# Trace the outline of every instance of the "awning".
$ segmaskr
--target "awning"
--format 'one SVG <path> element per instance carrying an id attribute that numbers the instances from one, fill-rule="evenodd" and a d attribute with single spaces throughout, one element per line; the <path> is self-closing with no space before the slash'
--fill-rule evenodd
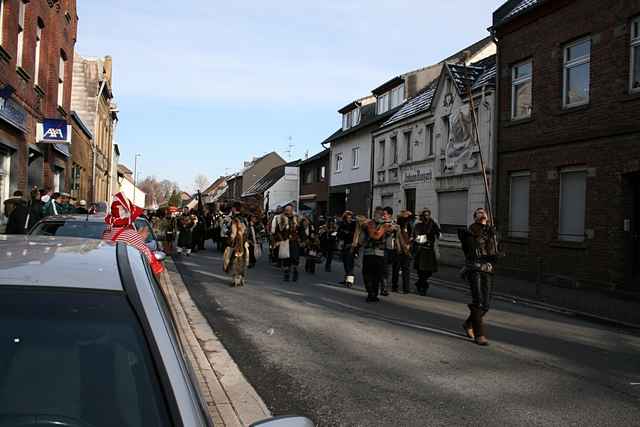
<path id="1" fill-rule="evenodd" d="M 54 149 L 68 158 L 70 157 L 69 145 L 68 144 L 64 144 L 57 143 L 53 144 Z"/>

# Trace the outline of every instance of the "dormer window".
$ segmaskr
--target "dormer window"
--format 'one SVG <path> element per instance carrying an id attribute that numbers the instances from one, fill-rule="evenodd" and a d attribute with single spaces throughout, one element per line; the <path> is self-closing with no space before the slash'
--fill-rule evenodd
<path id="1" fill-rule="evenodd" d="M 405 98 L 405 87 L 403 83 L 383 93 L 377 97 L 377 113 L 382 114 L 388 111 L 397 107 L 403 103 Z"/>
<path id="2" fill-rule="evenodd" d="M 360 123 L 360 108 L 358 107 L 343 114 L 343 122 L 342 126 L 343 130 L 346 130 L 356 126 Z"/>

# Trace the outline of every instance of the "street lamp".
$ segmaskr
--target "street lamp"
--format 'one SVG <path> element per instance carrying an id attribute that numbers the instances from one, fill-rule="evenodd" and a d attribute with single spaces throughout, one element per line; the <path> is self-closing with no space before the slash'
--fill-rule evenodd
<path id="1" fill-rule="evenodd" d="M 134 179 L 133 202 L 135 206 L 136 204 L 136 198 L 137 178 L 137 162 L 139 157 L 141 157 L 141 154 L 137 153 L 135 156 L 134 163 Z"/>

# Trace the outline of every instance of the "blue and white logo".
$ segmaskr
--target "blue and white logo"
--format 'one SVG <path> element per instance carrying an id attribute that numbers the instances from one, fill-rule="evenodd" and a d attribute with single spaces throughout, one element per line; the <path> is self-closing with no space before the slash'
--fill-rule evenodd
<path id="1" fill-rule="evenodd" d="M 44 119 L 42 123 L 38 123 L 37 128 L 37 142 L 50 143 L 71 143 L 71 127 L 65 120 L 59 119 Z"/>

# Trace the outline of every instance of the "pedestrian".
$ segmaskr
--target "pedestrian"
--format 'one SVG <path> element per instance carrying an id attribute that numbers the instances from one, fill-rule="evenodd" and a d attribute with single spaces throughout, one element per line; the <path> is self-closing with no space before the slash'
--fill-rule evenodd
<path id="1" fill-rule="evenodd" d="M 420 220 L 415 226 L 413 235 L 414 243 L 415 259 L 414 266 L 418 274 L 418 281 L 416 285 L 419 294 L 426 297 L 429 287 L 428 281 L 432 274 L 438 271 L 438 262 L 436 250 L 437 241 L 440 236 L 440 229 L 437 223 L 433 220 L 429 209 L 424 209 L 420 215 Z"/>
<path id="2" fill-rule="evenodd" d="M 489 222 L 485 209 L 479 208 L 473 212 L 474 223 L 467 230 L 461 229 L 458 233 L 465 256 L 466 262 L 463 271 L 463 276 L 471 287 L 472 303 L 468 305 L 470 311 L 470 315 L 463 324 L 464 330 L 468 337 L 474 339 L 477 345 L 488 346 L 484 322 L 484 318 L 490 307 L 493 292 L 495 268 L 497 257 L 497 245 L 495 229 Z"/>
<path id="3" fill-rule="evenodd" d="M 164 251 L 169 255 L 173 254 L 173 246 L 176 234 L 176 224 L 171 212 L 167 210 L 164 217 L 160 222 L 160 235 L 162 238 L 162 243 Z"/>
<path id="4" fill-rule="evenodd" d="M 389 296 L 388 288 L 388 284 L 394 261 L 396 254 L 396 236 L 395 232 L 396 228 L 396 224 L 393 220 L 393 208 L 388 206 L 383 208 L 383 222 L 390 224 L 390 226 L 384 237 L 385 241 L 385 259 L 383 277 L 381 284 L 380 295 L 385 296 Z"/>
<path id="5" fill-rule="evenodd" d="M 262 227 L 257 215 L 253 214 L 250 216 L 248 226 L 249 226 L 248 233 L 249 262 L 248 267 L 250 268 L 254 268 L 258 258 L 260 258 L 262 253 L 261 240 L 260 235 L 261 237 Z"/>
<path id="6" fill-rule="evenodd" d="M 354 220 L 352 211 L 347 210 L 343 213 L 342 220 L 338 228 L 338 240 L 341 247 L 341 257 L 345 271 L 344 276 L 343 284 L 348 287 L 352 287 L 355 283 L 354 268 L 356 253 L 355 254 L 354 238 L 356 227 L 356 223 Z"/>
<path id="7" fill-rule="evenodd" d="M 78 203 L 77 207 L 75 209 L 75 213 L 78 214 L 88 214 L 87 203 L 85 200 L 80 200 Z"/>
<path id="8" fill-rule="evenodd" d="M 396 221 L 395 234 L 395 250 L 392 267 L 392 292 L 399 292 L 399 276 L 402 275 L 403 294 L 410 294 L 410 288 L 411 260 L 412 238 L 411 218 L 412 214 L 410 211 L 401 211 Z"/>
<path id="9" fill-rule="evenodd" d="M 374 219 L 367 221 L 366 226 L 364 239 L 363 260 L 363 277 L 368 296 L 366 302 L 379 302 L 378 294 L 384 280 L 385 266 L 385 252 L 386 236 L 391 230 L 392 225 L 389 221 L 385 220 L 385 215 L 382 207 L 377 207 L 374 212 Z"/>
<path id="10" fill-rule="evenodd" d="M 320 238 L 321 248 L 325 258 L 325 272 L 332 272 L 332 265 L 333 257 L 337 244 L 337 228 L 335 218 L 328 218 L 326 224 L 320 228 Z"/>
<path id="11" fill-rule="evenodd" d="M 179 233 L 178 235 L 177 254 L 185 254 L 186 256 L 190 256 L 192 250 L 193 238 L 193 229 L 196 224 L 193 217 L 191 215 L 188 208 L 184 208 L 182 214 L 179 218 L 177 224 L 177 228 Z"/>
<path id="12" fill-rule="evenodd" d="M 239 202 L 235 202 L 231 210 L 228 243 L 224 255 L 224 271 L 232 274 L 232 287 L 243 287 L 246 283 L 246 273 L 249 260 L 248 223 L 242 214 L 242 204 Z"/>
<path id="13" fill-rule="evenodd" d="M 298 279 L 299 249 L 299 228 L 300 224 L 299 217 L 295 214 L 292 204 L 287 204 L 284 208 L 283 212 L 275 218 L 275 231 L 274 236 L 277 248 L 278 258 L 281 261 L 284 268 L 284 282 L 291 280 L 295 283 Z"/>
<path id="14" fill-rule="evenodd" d="M 28 220 L 28 214 L 29 210 L 26 202 L 23 198 L 23 194 L 20 190 L 13 192 L 13 197 L 9 198 L 4 201 L 4 212 L 7 219 L 5 234 L 26 234 L 26 230 L 25 226 Z"/>
<path id="15" fill-rule="evenodd" d="M 65 212 L 62 205 L 63 199 L 60 193 L 55 192 L 49 197 L 47 195 L 48 199 L 43 206 L 42 216 L 45 217 L 61 215 Z"/>
<path id="16" fill-rule="evenodd" d="M 315 274 L 315 270 L 318 258 L 318 254 L 320 250 L 320 241 L 315 226 L 308 217 L 303 217 L 300 230 L 300 236 L 301 248 L 303 249 L 305 256 L 305 272 L 312 274 Z"/>
<path id="17" fill-rule="evenodd" d="M 42 209 L 44 204 L 41 200 L 41 196 L 47 192 L 44 190 L 39 190 L 34 186 L 31 192 L 31 196 L 28 208 L 28 218 L 26 222 L 26 232 L 32 229 L 35 224 L 42 218 Z"/>
<path id="18" fill-rule="evenodd" d="M 73 205 L 71 203 L 71 197 L 69 193 L 63 192 L 61 193 L 60 194 L 60 208 L 57 212 L 61 215 L 66 215 L 74 213 L 75 209 Z"/>

